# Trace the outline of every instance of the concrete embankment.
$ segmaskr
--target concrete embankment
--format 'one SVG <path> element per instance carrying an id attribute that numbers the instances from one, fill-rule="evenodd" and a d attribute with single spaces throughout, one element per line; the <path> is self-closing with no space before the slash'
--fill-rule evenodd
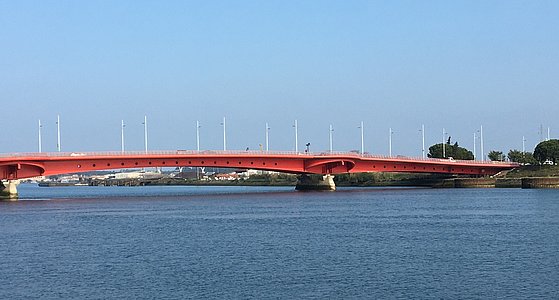
<path id="1" fill-rule="evenodd" d="M 559 188 L 559 177 L 528 177 L 526 178 L 460 178 L 446 179 L 432 187 L 438 188 L 526 188 Z"/>
<path id="2" fill-rule="evenodd" d="M 520 178 L 450 178 L 439 182 L 432 187 L 439 188 L 521 188 L 521 182 Z"/>
<path id="3" fill-rule="evenodd" d="M 454 181 L 454 187 L 457 188 L 494 188 L 496 184 L 496 179 L 494 178 L 455 178 Z"/>
<path id="4" fill-rule="evenodd" d="M 454 178 L 450 178 L 448 179 L 444 179 L 434 183 L 433 184 L 431 187 L 436 188 L 453 188 L 455 187 Z"/>
<path id="5" fill-rule="evenodd" d="M 521 184 L 522 188 L 528 189 L 539 188 L 559 188 L 559 177 L 533 177 L 531 178 L 522 178 L 522 182 Z"/>
<path id="6" fill-rule="evenodd" d="M 513 179 L 505 178 L 454 178 L 450 179 L 446 179 L 432 186 L 438 188 L 521 188 L 521 179 L 517 178 L 511 178 Z"/>
<path id="7" fill-rule="evenodd" d="M 495 183 L 495 187 L 498 188 L 520 188 L 521 186 L 521 178 L 497 178 Z"/>

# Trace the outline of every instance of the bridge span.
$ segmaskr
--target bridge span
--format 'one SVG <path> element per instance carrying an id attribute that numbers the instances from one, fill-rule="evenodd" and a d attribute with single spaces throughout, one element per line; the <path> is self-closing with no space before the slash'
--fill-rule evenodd
<path id="1" fill-rule="evenodd" d="M 175 150 L 173 151 L 122 152 L 23 153 L 0 154 L 0 180 L 11 181 L 33 177 L 103 170 L 155 167 L 215 167 L 266 170 L 298 174 L 316 174 L 329 175 L 345 173 L 376 172 L 444 173 L 449 174 L 492 175 L 504 170 L 515 168 L 519 164 L 506 162 L 470 161 L 447 159 L 428 159 L 405 157 L 400 156 L 392 157 L 343 152 L 306 153 L 263 151 L 203 151 Z"/>

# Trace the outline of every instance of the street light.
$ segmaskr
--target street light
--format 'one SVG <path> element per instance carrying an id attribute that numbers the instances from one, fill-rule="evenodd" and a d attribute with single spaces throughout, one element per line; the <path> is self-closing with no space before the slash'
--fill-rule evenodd
<path id="1" fill-rule="evenodd" d="M 420 130 L 419 130 L 422 134 L 422 158 L 425 159 L 425 128 L 423 124 L 422 125 L 422 126 Z"/>
<path id="2" fill-rule="evenodd" d="M 332 124 L 330 124 L 329 129 L 329 150 L 331 154 L 333 151 L 333 132 L 334 130 Z"/>
<path id="3" fill-rule="evenodd" d="M 446 139 L 446 133 L 444 127 L 442 130 L 442 158 L 445 158 L 446 156 L 445 150 L 447 149 L 445 149 Z"/>
<path id="4" fill-rule="evenodd" d="M 121 120 L 121 152 L 124 153 L 125 151 L 125 146 L 124 131 L 125 125 L 123 120 Z"/>
<path id="5" fill-rule="evenodd" d="M 200 151 L 200 132 L 199 134 L 200 125 L 199 121 L 196 121 L 196 139 L 197 151 Z"/>
<path id="6" fill-rule="evenodd" d="M 483 127 L 484 126 L 480 125 L 480 143 L 481 159 L 483 161 L 485 161 L 484 147 L 483 132 Z"/>
<path id="7" fill-rule="evenodd" d="M 148 151 L 148 137 L 147 120 L 147 115 L 145 115 L 144 118 L 144 122 L 142 123 L 144 126 L 144 139 L 145 153 L 149 152 Z"/>
<path id="8" fill-rule="evenodd" d="M 60 152 L 61 150 L 60 132 L 60 118 L 58 114 L 57 116 L 57 123 L 56 121 L 57 129 L 57 151 Z"/>
<path id="9" fill-rule="evenodd" d="M 267 153 L 269 150 L 269 132 L 270 128 L 267 122 L 266 121 L 265 135 L 266 149 Z"/>
<path id="10" fill-rule="evenodd" d="M 40 154 L 42 151 L 42 132 L 41 134 L 42 126 L 41 121 L 39 118 L 38 125 L 38 150 Z"/>
<path id="11" fill-rule="evenodd" d="M 226 119 L 227 118 L 223 117 L 223 120 L 221 124 L 223 127 L 223 150 L 225 151 L 227 150 L 226 143 Z"/>
<path id="12" fill-rule="evenodd" d="M 389 128 L 389 157 L 392 157 L 392 136 L 394 132 L 393 133 L 392 128 Z"/>
<path id="13" fill-rule="evenodd" d="M 294 122 L 293 128 L 294 126 L 295 134 L 295 152 L 298 153 L 298 122 L 296 119 Z"/>
<path id="14" fill-rule="evenodd" d="M 364 126 L 363 121 L 361 121 L 360 126 L 357 128 L 360 128 L 361 136 L 361 155 L 365 154 L 364 153 Z"/>

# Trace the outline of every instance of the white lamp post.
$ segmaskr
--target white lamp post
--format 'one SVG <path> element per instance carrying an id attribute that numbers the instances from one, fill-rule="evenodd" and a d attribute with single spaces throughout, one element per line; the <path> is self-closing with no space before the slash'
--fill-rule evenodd
<path id="1" fill-rule="evenodd" d="M 124 131 L 125 125 L 123 120 L 121 120 L 121 152 L 124 153 L 125 151 L 125 146 Z"/>
<path id="2" fill-rule="evenodd" d="M 295 152 L 298 153 L 298 122 L 296 119 L 293 126 L 294 127 L 295 133 Z"/>
<path id="3" fill-rule="evenodd" d="M 57 127 L 57 151 L 60 152 L 61 150 L 60 132 L 60 118 L 58 114 L 57 116 L 57 123 L 56 121 Z"/>
<path id="4" fill-rule="evenodd" d="M 389 157 L 392 157 L 392 136 L 394 132 L 393 132 L 391 128 L 389 128 Z"/>
<path id="5" fill-rule="evenodd" d="M 365 154 L 364 153 L 364 125 L 363 121 L 361 121 L 360 126 L 357 128 L 360 128 L 361 138 L 361 155 Z"/>
<path id="6" fill-rule="evenodd" d="M 332 124 L 330 124 L 329 129 L 329 150 L 331 154 L 333 151 L 333 130 L 334 132 Z"/>
<path id="7" fill-rule="evenodd" d="M 227 150 L 226 141 L 226 119 L 227 118 L 223 117 L 223 120 L 221 124 L 223 127 L 223 150 L 225 151 Z"/>
<path id="8" fill-rule="evenodd" d="M 480 153 L 482 162 L 483 161 L 485 161 L 484 147 L 483 132 L 483 127 L 484 126 L 480 125 L 480 149 L 481 153 Z"/>
<path id="9" fill-rule="evenodd" d="M 444 127 L 442 130 L 442 155 L 444 159 L 446 156 L 445 148 L 446 140 L 445 141 L 446 133 Z"/>
<path id="10" fill-rule="evenodd" d="M 200 130 L 200 125 L 199 121 L 196 121 L 196 139 L 197 151 L 200 151 L 200 135 L 199 128 Z"/>
<path id="11" fill-rule="evenodd" d="M 269 149 L 269 132 L 270 128 L 267 122 L 266 122 L 265 126 L 266 126 L 265 130 L 265 134 L 266 150 L 268 153 Z"/>
<path id="12" fill-rule="evenodd" d="M 38 125 L 38 152 L 41 153 L 42 151 L 42 126 L 41 121 L 39 118 Z"/>
<path id="13" fill-rule="evenodd" d="M 147 120 L 147 115 L 145 115 L 144 118 L 144 122 L 142 123 L 144 126 L 144 139 L 145 153 L 149 152 L 148 151 L 148 137 Z"/>
<path id="14" fill-rule="evenodd" d="M 425 149 L 425 128 L 423 123 L 422 126 L 422 127 L 420 131 L 421 131 L 422 135 L 422 158 L 425 159 L 425 154 L 426 156 Z"/>

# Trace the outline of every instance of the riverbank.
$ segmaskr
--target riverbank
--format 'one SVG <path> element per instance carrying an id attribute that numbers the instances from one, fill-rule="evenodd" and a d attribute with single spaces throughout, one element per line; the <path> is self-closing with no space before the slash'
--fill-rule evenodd
<path id="1" fill-rule="evenodd" d="M 559 177 L 559 166 L 549 165 L 529 165 L 525 166 L 521 166 L 512 170 L 502 173 L 502 175 L 495 177 L 502 178 L 515 178 L 538 177 Z"/>
<path id="2" fill-rule="evenodd" d="M 530 166 L 523 166 L 509 171 L 505 171 L 501 173 L 491 177 L 473 178 L 461 177 L 446 179 L 432 187 L 449 188 L 535 188 L 559 188 L 559 166 L 548 165 L 536 166 Z"/>

